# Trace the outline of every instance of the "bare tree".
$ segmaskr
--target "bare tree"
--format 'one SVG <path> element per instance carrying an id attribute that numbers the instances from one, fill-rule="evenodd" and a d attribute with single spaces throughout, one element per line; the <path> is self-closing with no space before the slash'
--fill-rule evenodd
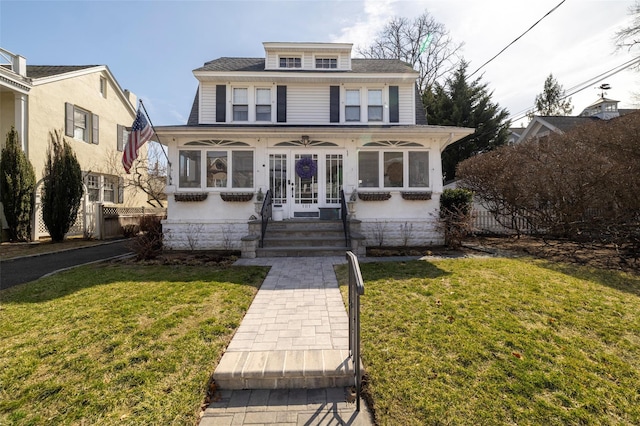
<path id="1" fill-rule="evenodd" d="M 375 40 L 368 47 L 357 47 L 356 52 L 366 58 L 381 59 L 399 59 L 409 63 L 419 72 L 418 83 L 420 94 L 431 89 L 434 83 L 447 75 L 456 68 L 460 60 L 458 53 L 464 44 L 455 44 L 445 26 L 434 19 L 427 10 L 412 21 L 403 17 L 393 17 L 378 34 Z"/>
<path id="2" fill-rule="evenodd" d="M 134 162 L 130 170 L 130 174 L 125 175 L 123 184 L 124 188 L 132 188 L 136 191 L 141 191 L 147 195 L 147 203 L 153 207 L 163 207 L 163 201 L 166 200 L 165 189 L 166 178 L 168 171 L 166 159 L 162 151 L 164 149 L 162 145 L 152 142 L 147 142 L 148 150 L 146 156 L 140 156 Z M 109 157 L 108 164 L 108 172 L 111 174 L 121 176 L 123 171 L 122 162 L 122 153 L 113 151 Z"/>
<path id="3" fill-rule="evenodd" d="M 640 43 L 640 1 L 636 1 L 629 9 L 629 13 L 633 18 L 633 19 L 630 25 L 616 32 L 615 39 L 616 46 L 621 49 L 623 48 L 630 49 Z"/>

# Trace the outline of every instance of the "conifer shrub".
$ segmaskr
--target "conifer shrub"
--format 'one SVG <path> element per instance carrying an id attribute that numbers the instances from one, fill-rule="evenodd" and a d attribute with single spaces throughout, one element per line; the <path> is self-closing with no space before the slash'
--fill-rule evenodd
<path id="1" fill-rule="evenodd" d="M 0 199 L 8 226 L 9 241 L 29 241 L 31 237 L 31 219 L 34 208 L 35 173 L 33 167 L 20 146 L 18 134 L 13 126 L 7 135 L 6 144 L 2 151 L 0 158 Z"/>
<path id="2" fill-rule="evenodd" d="M 43 175 L 43 191 L 42 198 L 43 220 L 53 242 L 61 242 L 76 220 L 83 194 L 82 174 L 80 165 L 71 147 L 59 131 L 50 132 L 50 143 L 47 153 L 47 158 Z"/>

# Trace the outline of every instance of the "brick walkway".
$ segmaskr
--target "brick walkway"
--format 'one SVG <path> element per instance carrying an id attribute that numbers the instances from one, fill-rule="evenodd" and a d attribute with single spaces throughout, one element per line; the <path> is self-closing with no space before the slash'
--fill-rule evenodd
<path id="1" fill-rule="evenodd" d="M 345 259 L 337 257 L 317 258 L 278 258 L 240 259 L 236 265 L 267 265 L 271 269 L 214 373 L 214 378 L 220 390 L 219 397 L 205 411 L 199 426 L 257 424 L 302 425 L 320 424 L 327 425 L 343 424 L 372 425 L 371 417 L 365 403 L 361 401 L 361 413 L 356 412 L 347 387 L 353 383 L 354 373 L 348 350 L 348 318 L 333 269 L 334 264 L 345 263 Z"/>

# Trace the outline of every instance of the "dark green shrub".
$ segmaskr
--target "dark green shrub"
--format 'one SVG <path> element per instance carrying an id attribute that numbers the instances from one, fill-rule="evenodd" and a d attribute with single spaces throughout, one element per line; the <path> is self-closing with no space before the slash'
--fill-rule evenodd
<path id="1" fill-rule="evenodd" d="M 74 152 L 66 140 L 61 135 L 60 131 L 50 132 L 50 145 L 47 152 L 47 158 L 43 175 L 44 182 L 42 199 L 43 221 L 49 232 L 52 241 L 59 242 L 63 240 L 66 234 L 75 222 L 83 195 L 82 174 L 81 169 Z"/>
<path id="2" fill-rule="evenodd" d="M 2 151 L 0 159 L 0 197 L 9 229 L 8 230 L 10 241 L 29 241 L 31 237 L 31 218 L 34 207 L 35 174 L 33 167 L 19 145 L 19 137 L 13 126 L 7 135 L 5 147 Z"/>

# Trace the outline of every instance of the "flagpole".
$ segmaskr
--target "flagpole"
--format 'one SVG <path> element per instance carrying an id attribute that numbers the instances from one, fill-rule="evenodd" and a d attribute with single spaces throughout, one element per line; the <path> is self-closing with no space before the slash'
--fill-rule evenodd
<path id="1" fill-rule="evenodd" d="M 171 163 L 169 159 L 167 154 L 162 147 L 162 144 L 157 133 L 153 124 L 150 118 L 142 99 L 138 99 L 139 102 L 152 129 L 158 140 L 158 142 L 161 146 L 161 149 L 167 160 L 168 164 L 168 173 L 169 185 L 172 185 L 171 168 Z"/>

